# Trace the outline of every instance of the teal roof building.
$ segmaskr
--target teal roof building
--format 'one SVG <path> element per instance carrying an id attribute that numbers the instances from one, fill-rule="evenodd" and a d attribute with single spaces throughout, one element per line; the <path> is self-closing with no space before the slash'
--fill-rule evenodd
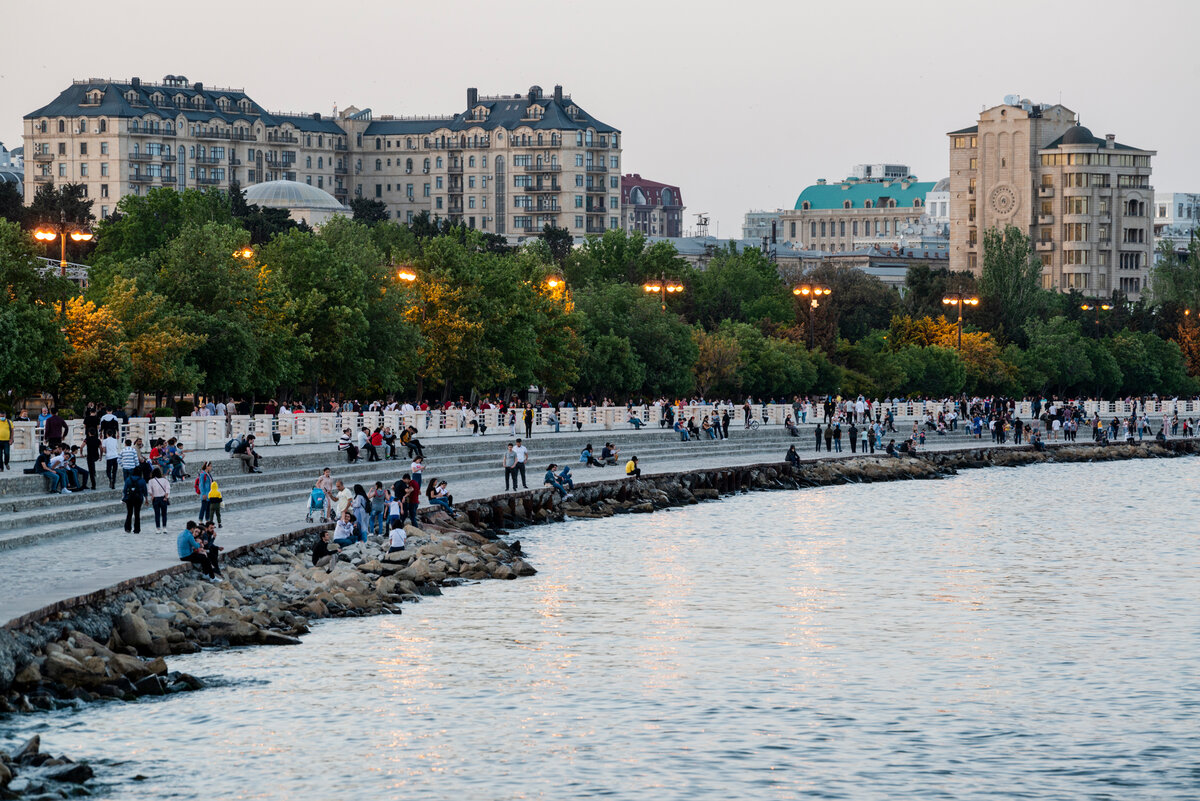
<path id="1" fill-rule="evenodd" d="M 843 182 L 831 184 L 821 181 L 804 189 L 798 197 L 794 206 L 794 210 L 824 210 L 880 208 L 918 208 L 923 206 L 925 195 L 934 189 L 936 182 L 920 182 L 915 180 L 875 181 L 848 180 Z"/>

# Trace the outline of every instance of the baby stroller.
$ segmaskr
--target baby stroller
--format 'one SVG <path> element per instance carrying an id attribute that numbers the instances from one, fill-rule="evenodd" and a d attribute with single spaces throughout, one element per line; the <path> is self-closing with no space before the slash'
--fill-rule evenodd
<path id="1" fill-rule="evenodd" d="M 308 522 L 314 522 L 314 513 L 316 518 L 319 522 L 324 519 L 325 500 L 326 500 L 325 492 L 319 487 L 314 487 L 308 499 L 308 506 L 305 520 Z"/>

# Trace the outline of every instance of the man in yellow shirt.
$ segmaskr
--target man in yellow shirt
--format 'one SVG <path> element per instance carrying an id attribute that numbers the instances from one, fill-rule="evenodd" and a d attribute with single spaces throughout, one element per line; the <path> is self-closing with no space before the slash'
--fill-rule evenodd
<path id="1" fill-rule="evenodd" d="M 625 472 L 628 477 L 639 477 L 642 471 L 638 465 L 638 459 L 636 456 L 632 456 L 625 466 Z"/>

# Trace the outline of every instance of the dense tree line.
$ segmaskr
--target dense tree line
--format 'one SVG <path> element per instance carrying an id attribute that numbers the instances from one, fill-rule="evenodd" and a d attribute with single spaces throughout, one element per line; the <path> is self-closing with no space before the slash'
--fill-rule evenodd
<path id="1" fill-rule="evenodd" d="M 1043 291 L 1028 240 L 1016 229 L 986 232 L 981 276 L 920 267 L 911 268 L 903 295 L 858 270 L 824 266 L 803 276 L 785 276 L 758 251 L 722 248 L 703 271 L 691 268 L 668 243 L 612 230 L 571 249 L 569 234 L 553 229 L 523 248 L 422 215 L 409 226 L 390 222 L 368 203 L 355 206 L 356 219 L 336 218 L 314 232 L 278 212 L 247 205 L 239 192 L 159 189 L 121 200 L 113 217 L 97 223 L 90 284 L 82 293 L 43 269 L 28 228 L 65 208 L 85 223 L 91 206 L 68 187 L 47 190 L 38 209 L 22 209 L 18 221 L 0 221 L 0 269 L 8 291 L 0 302 L 0 382 L 14 400 L 43 390 L 70 404 L 85 399 L 117 403 L 133 392 L 168 399 L 196 393 L 250 398 L 327 396 L 452 398 L 540 386 L 555 396 L 632 397 L 681 396 L 783 398 L 802 393 L 944 396 L 966 393 L 1093 395 L 1195 393 L 1200 354 L 1195 318 L 1200 282 L 1200 254 L 1162 254 L 1153 296 L 1133 303 L 1115 293 L 1098 319 L 1079 294 Z M 961 350 L 941 299 L 948 291 L 979 295 L 982 304 L 968 309 Z M 813 310 L 790 290 L 802 278 L 831 288 Z M 686 291 L 665 298 L 642 290 L 645 282 L 682 282 Z"/>

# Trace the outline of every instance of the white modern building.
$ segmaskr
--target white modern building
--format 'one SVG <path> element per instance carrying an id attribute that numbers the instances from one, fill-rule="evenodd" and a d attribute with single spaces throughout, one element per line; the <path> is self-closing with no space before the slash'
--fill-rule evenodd
<path id="1" fill-rule="evenodd" d="M 1154 192 L 1153 228 L 1155 250 L 1159 248 L 1164 241 L 1168 241 L 1174 250 L 1186 250 L 1194 233 L 1200 233 L 1200 193 Z"/>

